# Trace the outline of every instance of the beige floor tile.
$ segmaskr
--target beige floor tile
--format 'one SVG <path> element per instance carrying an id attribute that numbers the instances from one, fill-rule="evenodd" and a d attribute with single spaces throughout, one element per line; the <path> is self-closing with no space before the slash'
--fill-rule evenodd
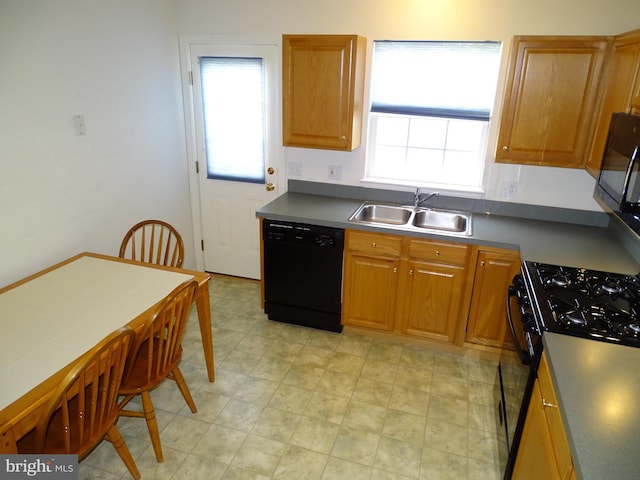
<path id="1" fill-rule="evenodd" d="M 325 468 L 322 480 L 369 480 L 372 472 L 372 468 L 344 460 L 334 457 L 330 457 Z"/>
<path id="2" fill-rule="evenodd" d="M 265 476 L 270 477 L 275 470 L 281 458 L 285 451 L 286 444 L 279 441 L 253 435 L 249 435 L 234 457 L 231 466 L 247 470 Z"/>
<path id="3" fill-rule="evenodd" d="M 283 442 L 289 442 L 301 420 L 301 415 L 283 410 L 267 407 L 262 413 L 253 428 L 251 433 L 260 436 Z"/>
<path id="4" fill-rule="evenodd" d="M 342 427 L 339 431 L 331 452 L 332 456 L 363 465 L 372 466 L 374 462 L 378 446 L 380 439 L 380 435 L 363 430 L 346 427 Z"/>
<path id="5" fill-rule="evenodd" d="M 315 480 L 321 479 L 326 464 L 329 457 L 323 454 L 289 444 L 274 473 L 273 478 L 279 480 L 292 480 L 296 479 Z"/>
<path id="6" fill-rule="evenodd" d="M 300 422 L 291 440 L 291 444 L 321 453 L 328 454 L 331 450 L 340 427 L 332 423 L 311 417 L 303 417 Z"/>
<path id="7" fill-rule="evenodd" d="M 328 394 L 321 392 L 315 392 L 312 396 L 305 410 L 305 415 L 321 419 L 331 423 L 340 424 L 342 423 L 350 401 L 346 398 Z"/>
<path id="8" fill-rule="evenodd" d="M 467 456 L 443 452 L 443 451 L 425 447 L 423 450 L 421 459 L 420 480 L 459 480 L 467 478 Z M 475 480 L 475 477 L 470 477 L 470 480 Z"/>
<path id="9" fill-rule="evenodd" d="M 235 429 L 225 427 L 220 425 L 214 424 L 202 435 L 190 453 L 203 457 L 225 464 L 230 464 L 239 449 L 248 435 L 247 433 L 239 431 Z"/>
<path id="10" fill-rule="evenodd" d="M 414 444 L 409 443 L 383 436 L 380 441 L 374 465 L 378 468 L 413 478 L 418 478 L 421 463 L 422 447 Z"/>
<path id="11" fill-rule="evenodd" d="M 358 380 L 352 395 L 353 400 L 368 404 L 374 405 L 386 408 L 389 403 L 393 389 L 393 385 L 361 377 Z"/>
<path id="12" fill-rule="evenodd" d="M 382 434 L 388 437 L 414 444 L 422 445 L 424 440 L 426 421 L 425 417 L 399 411 L 389 410 L 386 415 Z"/>
<path id="13" fill-rule="evenodd" d="M 385 408 L 352 400 L 349 404 L 343 420 L 343 425 L 376 433 L 380 433 L 383 429 L 385 418 L 387 411 Z"/>

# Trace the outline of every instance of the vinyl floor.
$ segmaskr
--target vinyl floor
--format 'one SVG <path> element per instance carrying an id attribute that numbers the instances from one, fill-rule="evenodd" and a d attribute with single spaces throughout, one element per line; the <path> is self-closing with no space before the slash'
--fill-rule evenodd
<path id="1" fill-rule="evenodd" d="M 375 480 L 434 479 L 500 480 L 494 396 L 497 371 L 495 359 L 351 333 L 336 334 L 267 320 L 260 306 L 259 284 L 254 281 L 214 275 L 210 285 L 216 376 L 214 384 L 207 381 L 196 314 L 193 310 L 183 344 L 185 352 L 181 366 L 199 411 L 192 415 L 174 383 L 168 380 L 151 393 L 159 423 L 165 461 L 157 464 L 143 419 L 121 417 L 117 423 L 144 479 L 266 480 L 270 479 Z M 79 466 L 80 479 L 111 479 L 132 478 L 110 443 L 104 441 Z"/>

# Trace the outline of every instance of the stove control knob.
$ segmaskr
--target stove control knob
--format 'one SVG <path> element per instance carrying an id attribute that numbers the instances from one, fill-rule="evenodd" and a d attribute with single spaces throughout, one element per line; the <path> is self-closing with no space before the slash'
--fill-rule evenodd
<path id="1" fill-rule="evenodd" d="M 535 320 L 531 314 L 525 313 L 522 317 L 523 328 L 525 332 L 534 333 L 538 333 L 537 325 L 536 324 Z"/>

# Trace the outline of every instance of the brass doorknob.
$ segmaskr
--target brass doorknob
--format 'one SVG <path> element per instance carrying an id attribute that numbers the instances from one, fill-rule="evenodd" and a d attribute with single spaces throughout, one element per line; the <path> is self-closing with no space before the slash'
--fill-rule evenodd
<path id="1" fill-rule="evenodd" d="M 267 183 L 265 187 L 268 192 L 275 190 L 275 185 L 273 183 L 269 182 L 270 183 Z"/>

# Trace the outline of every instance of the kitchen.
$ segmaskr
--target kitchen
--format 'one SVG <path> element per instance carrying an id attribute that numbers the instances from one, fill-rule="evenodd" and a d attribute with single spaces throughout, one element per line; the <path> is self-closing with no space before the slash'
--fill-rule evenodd
<path id="1" fill-rule="evenodd" d="M 497 39 L 506 43 L 515 34 L 615 34 L 636 28 L 637 2 L 567 2 L 560 6 L 555 3 L 497 2 L 481 6 L 473 2 L 459 2 L 455 8 L 437 3 L 426 8 L 414 2 L 381 3 L 375 8 L 361 2 L 337 2 L 303 6 L 293 2 L 225 4 L 218 2 L 130 2 L 104 4 L 81 2 L 32 2 L 28 4 L 4 1 L 0 8 L 1 35 L 3 41 L 2 64 L 16 67 L 4 69 L 2 94 L 2 218 L 5 229 L 0 250 L 3 264 L 0 283 L 6 284 L 74 254 L 87 250 L 115 254 L 123 232 L 141 217 L 157 216 L 168 219 L 183 232 L 188 247 L 185 267 L 199 266 L 195 247 L 198 227 L 193 217 L 182 108 L 178 35 L 197 35 L 258 38 L 277 43 L 283 33 L 333 33 L 354 32 L 369 38 Z M 518 196 L 511 199 L 520 203 L 599 211 L 592 197 L 594 179 L 581 170 L 529 167 L 495 166 L 490 175 L 486 198 L 500 200 L 499 186 L 503 178 L 518 180 Z M 327 166 L 341 165 L 343 185 L 357 185 L 364 167 L 364 148 L 348 153 L 285 148 L 285 161 L 302 163 L 302 176 L 296 179 L 327 183 Z M 73 116 L 84 115 L 86 135 L 78 135 Z"/>

